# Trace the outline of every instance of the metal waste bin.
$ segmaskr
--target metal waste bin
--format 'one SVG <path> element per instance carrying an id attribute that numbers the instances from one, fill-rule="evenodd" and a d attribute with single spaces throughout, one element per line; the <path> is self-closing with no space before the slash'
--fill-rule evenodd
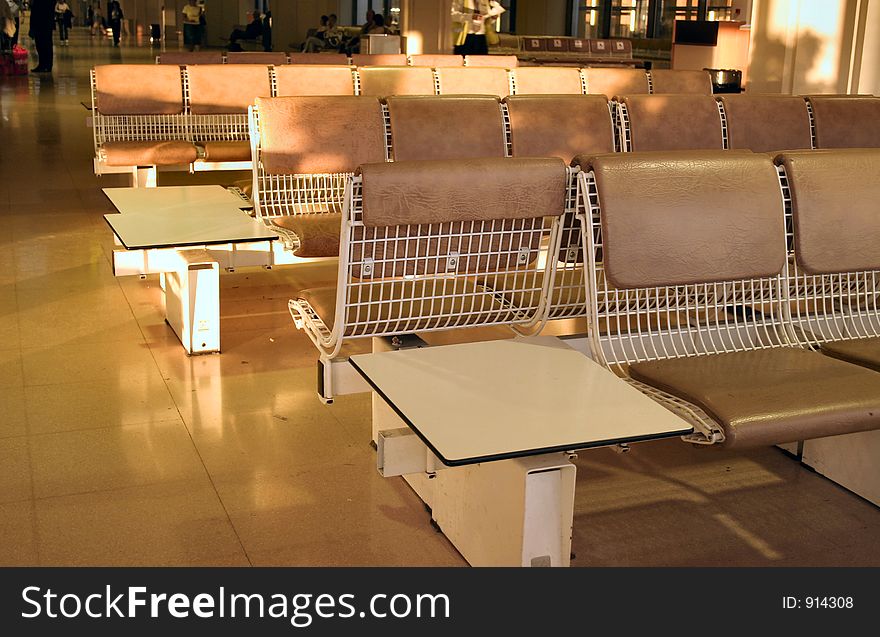
<path id="1" fill-rule="evenodd" d="M 161 38 L 161 28 L 160 24 L 150 24 L 150 42 L 158 42 Z"/>

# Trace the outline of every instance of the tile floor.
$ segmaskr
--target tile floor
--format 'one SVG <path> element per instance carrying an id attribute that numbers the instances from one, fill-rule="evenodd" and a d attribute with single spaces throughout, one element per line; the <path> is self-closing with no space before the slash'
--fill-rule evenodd
<path id="1" fill-rule="evenodd" d="M 222 355 L 188 358 L 163 321 L 158 279 L 113 278 L 110 265 L 111 235 L 101 215 L 112 210 L 99 188 L 124 185 L 120 178 L 92 175 L 92 139 L 82 102 L 89 102 L 88 70 L 100 62 L 149 63 L 156 51 L 130 43 L 117 50 L 75 29 L 70 48 L 56 49 L 55 75 L 0 79 L 0 565 L 461 565 L 465 563 L 445 538 L 433 530 L 421 502 L 400 479 L 379 478 L 370 446 L 369 395 L 345 396 L 325 407 L 314 397 L 314 347 L 289 321 L 285 301 L 299 289 L 334 280 L 335 264 L 246 271 L 222 276 Z M 880 511 L 771 449 L 736 454 L 714 449 L 696 449 L 674 440 L 638 446 L 625 456 L 603 449 L 580 454 L 573 543 L 574 565 L 880 565 Z M 162 176 L 160 183 L 219 183 L 235 175 Z"/>

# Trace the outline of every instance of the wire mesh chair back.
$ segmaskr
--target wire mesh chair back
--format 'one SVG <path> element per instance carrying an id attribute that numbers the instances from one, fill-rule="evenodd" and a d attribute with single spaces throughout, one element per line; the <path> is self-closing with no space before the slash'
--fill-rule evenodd
<path id="1" fill-rule="evenodd" d="M 674 285 L 614 286 L 606 272 L 602 198 L 593 171 L 580 174 L 584 240 L 589 249 L 586 270 L 591 341 L 594 356 L 618 375 L 626 376 L 629 363 L 691 356 L 744 351 L 782 346 L 788 343 L 785 314 L 787 302 L 786 271 L 782 233 L 778 234 L 781 269 L 778 274 L 728 280 L 712 280 L 712 273 L 707 271 L 707 281 Z M 719 260 L 736 246 L 717 245 Z M 652 193 L 645 193 L 644 206 L 652 206 Z M 682 228 L 683 242 L 688 229 Z M 781 225 L 782 205 L 780 201 L 779 209 Z"/>
<path id="2" fill-rule="evenodd" d="M 776 161 L 782 162 L 777 168 L 785 202 L 790 264 L 789 286 L 792 338 L 803 346 L 814 347 L 831 342 L 880 337 L 880 252 L 874 248 L 880 235 L 880 218 L 877 214 L 877 202 L 880 198 L 880 150 L 861 150 L 788 152 Z"/>

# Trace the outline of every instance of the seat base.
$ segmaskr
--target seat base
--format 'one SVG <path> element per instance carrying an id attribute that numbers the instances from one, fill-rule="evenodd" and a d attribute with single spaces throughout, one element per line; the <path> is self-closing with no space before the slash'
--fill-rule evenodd
<path id="1" fill-rule="evenodd" d="M 822 352 L 829 356 L 875 370 L 880 372 L 880 337 L 848 340 L 823 343 L 821 347 Z"/>

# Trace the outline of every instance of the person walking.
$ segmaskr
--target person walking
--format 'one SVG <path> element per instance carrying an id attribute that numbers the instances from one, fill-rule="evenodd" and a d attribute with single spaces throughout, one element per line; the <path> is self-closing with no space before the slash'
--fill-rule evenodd
<path id="1" fill-rule="evenodd" d="M 488 55 L 487 31 L 495 31 L 494 23 L 497 17 L 506 11 L 496 0 L 453 0 L 452 9 L 454 44 L 454 53 L 460 55 Z"/>
<path id="2" fill-rule="evenodd" d="M 55 19 L 58 26 L 61 46 L 69 46 L 69 31 L 72 26 L 73 14 L 68 3 L 64 0 L 59 0 L 55 5 Z"/>
<path id="3" fill-rule="evenodd" d="M 184 42 L 190 52 L 201 48 L 203 27 L 202 23 L 203 15 L 203 8 L 196 3 L 196 0 L 189 0 L 188 4 L 182 8 L 183 18 Z"/>
<path id="4" fill-rule="evenodd" d="M 38 65 L 30 71 L 36 73 L 52 73 L 54 53 L 53 46 L 53 33 L 55 21 L 55 0 L 31 0 L 30 9 L 30 25 L 28 34 L 34 41 L 38 59 Z"/>
<path id="5" fill-rule="evenodd" d="M 122 24 L 124 16 L 122 9 L 118 0 L 113 0 L 110 5 L 109 12 L 109 22 L 113 36 L 113 42 L 115 47 L 119 46 Z"/>

